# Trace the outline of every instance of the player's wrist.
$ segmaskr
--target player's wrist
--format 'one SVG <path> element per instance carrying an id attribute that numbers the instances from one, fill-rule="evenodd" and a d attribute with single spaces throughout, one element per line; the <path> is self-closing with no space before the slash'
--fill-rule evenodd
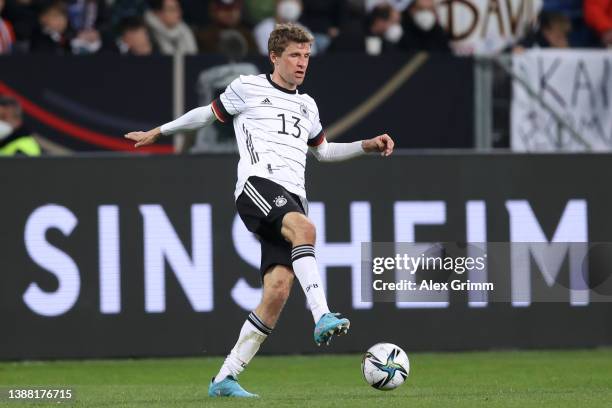
<path id="1" fill-rule="evenodd" d="M 367 151 L 364 144 L 365 140 L 360 140 L 362 141 L 358 142 L 361 150 L 360 152 L 364 154 L 368 152 Z"/>
<path id="2" fill-rule="evenodd" d="M 154 140 L 158 140 L 161 136 L 164 136 L 164 134 L 162 130 L 162 128 L 161 126 L 150 130 L 148 133 L 149 133 L 149 136 L 154 138 Z"/>
<path id="3" fill-rule="evenodd" d="M 374 151 L 373 148 L 372 140 L 370 139 L 366 139 L 361 141 L 361 149 L 362 149 L 364 153 L 369 153 L 373 151 Z"/>

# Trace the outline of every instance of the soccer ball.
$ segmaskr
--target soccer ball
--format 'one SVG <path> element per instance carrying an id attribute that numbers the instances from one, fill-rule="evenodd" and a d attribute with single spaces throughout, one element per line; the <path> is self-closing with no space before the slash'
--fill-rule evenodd
<path id="1" fill-rule="evenodd" d="M 410 367 L 408 356 L 400 347 L 390 343 L 378 343 L 371 347 L 366 353 L 363 358 L 361 367 L 363 376 L 366 382 L 373 387 L 380 390 L 392 390 L 402 385 L 408 376 Z"/>

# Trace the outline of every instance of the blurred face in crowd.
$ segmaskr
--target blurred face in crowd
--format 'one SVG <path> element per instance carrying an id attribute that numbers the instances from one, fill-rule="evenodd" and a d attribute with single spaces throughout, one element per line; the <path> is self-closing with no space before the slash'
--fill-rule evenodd
<path id="1" fill-rule="evenodd" d="M 284 84 L 280 84 L 290 89 L 294 89 L 303 83 L 308 65 L 311 51 L 311 43 L 302 43 L 290 42 L 279 57 L 272 51 L 270 57 L 274 67 L 274 74 L 278 73 Z"/>
<path id="2" fill-rule="evenodd" d="M 224 27 L 235 27 L 240 23 L 241 19 L 241 9 L 239 5 L 224 6 L 218 5 L 213 5 L 213 17 L 217 23 Z"/>
<path id="3" fill-rule="evenodd" d="M 0 122 L 3 122 L 3 125 L 9 124 L 13 129 L 21 125 L 21 115 L 18 107 L 10 105 L 0 105 Z"/>
<path id="4" fill-rule="evenodd" d="M 162 8 L 157 12 L 157 16 L 166 27 L 172 28 L 178 25 L 182 20 L 182 10 L 180 5 L 177 0 L 164 0 Z"/>
<path id="5" fill-rule="evenodd" d="M 5 4 L 5 0 L 0 0 L 0 13 L 1 13 L 3 9 Z"/>
<path id="6" fill-rule="evenodd" d="M 547 26 L 541 29 L 542 34 L 553 48 L 568 48 L 569 46 L 568 36 L 571 30 L 571 23 L 569 19 L 565 18 L 558 18 L 553 21 Z"/>
<path id="7" fill-rule="evenodd" d="M 43 28 L 50 31 L 59 33 L 63 33 L 67 29 L 68 23 L 68 19 L 66 14 L 64 10 L 60 7 L 53 7 L 46 10 L 40 17 L 40 23 Z"/>
<path id="8" fill-rule="evenodd" d="M 130 52 L 134 55 L 140 56 L 149 55 L 152 53 L 152 45 L 147 31 L 144 27 L 140 27 L 135 29 L 129 30 L 124 33 L 122 37 L 123 42 L 128 45 Z"/>
<path id="9" fill-rule="evenodd" d="M 390 27 L 398 23 L 401 17 L 398 12 L 393 9 L 389 6 L 385 6 L 385 8 L 388 8 L 388 15 L 379 17 L 374 19 L 370 28 L 371 33 L 377 35 L 384 35 L 384 33 L 388 31 Z"/>
<path id="10" fill-rule="evenodd" d="M 426 31 L 430 30 L 434 27 L 437 22 L 437 17 L 436 13 L 434 0 L 416 0 L 411 7 L 410 11 L 412 18 L 415 23 L 421 30 Z"/>

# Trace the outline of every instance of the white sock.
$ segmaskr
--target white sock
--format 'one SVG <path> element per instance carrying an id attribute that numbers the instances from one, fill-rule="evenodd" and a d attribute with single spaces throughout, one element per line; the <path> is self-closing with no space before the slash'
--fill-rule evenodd
<path id="1" fill-rule="evenodd" d="M 271 333 L 272 329 L 268 327 L 252 312 L 243 325 L 237 342 L 234 347 L 226 358 L 219 372 L 213 381 L 216 383 L 221 381 L 230 375 L 236 378 L 240 374 L 255 355 L 266 338 Z"/>
<path id="2" fill-rule="evenodd" d="M 295 246 L 292 250 L 292 263 L 294 272 L 300 283 L 307 299 L 307 301 L 313 315 L 314 322 L 317 323 L 323 314 L 331 312 L 328 307 L 324 290 L 321 279 L 319 274 L 315 256 L 314 246 L 307 244 Z"/>

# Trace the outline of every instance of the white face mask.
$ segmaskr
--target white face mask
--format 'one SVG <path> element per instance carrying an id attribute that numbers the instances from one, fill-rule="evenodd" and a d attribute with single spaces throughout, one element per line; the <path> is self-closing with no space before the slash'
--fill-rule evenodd
<path id="1" fill-rule="evenodd" d="M 424 31 L 430 31 L 434 26 L 436 22 L 436 16 L 432 11 L 428 10 L 421 10 L 414 13 L 413 18 L 414 21 L 417 26 Z"/>
<path id="2" fill-rule="evenodd" d="M 301 6 L 298 2 L 290 0 L 284 0 L 286 1 L 281 1 L 278 5 L 277 13 L 279 18 L 284 21 L 291 22 L 296 22 L 299 18 L 302 11 Z"/>
<path id="3" fill-rule="evenodd" d="M 3 139 L 12 133 L 13 129 L 13 127 L 7 122 L 0 120 L 0 140 Z"/>
<path id="4" fill-rule="evenodd" d="M 393 24 L 386 30 L 384 36 L 386 40 L 392 43 L 396 43 L 400 40 L 403 35 L 403 29 L 401 25 L 399 24 Z"/>

